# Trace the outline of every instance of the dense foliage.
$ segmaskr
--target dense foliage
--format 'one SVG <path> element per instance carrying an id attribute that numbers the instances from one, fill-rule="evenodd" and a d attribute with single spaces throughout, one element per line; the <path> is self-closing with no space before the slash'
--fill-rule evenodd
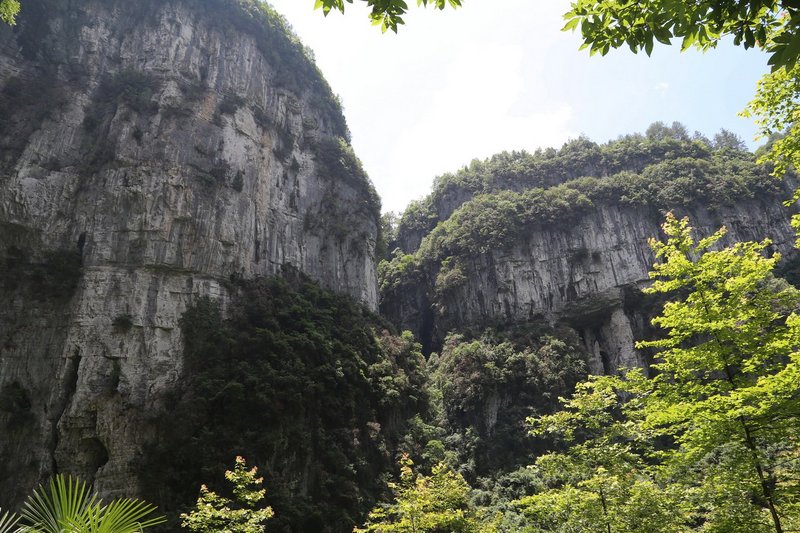
<path id="1" fill-rule="evenodd" d="M 489 330 L 475 340 L 454 333 L 448 337 L 439 356 L 431 360 L 433 395 L 440 404 L 440 425 L 445 429 L 444 448 L 452 463 L 473 481 L 480 477 L 492 477 L 528 464 L 540 443 L 528 436 L 523 420 L 528 416 L 550 412 L 558 406 L 557 398 L 570 392 L 577 381 L 586 376 L 585 364 L 576 334 L 567 328 L 553 329 L 543 324 L 519 326 L 503 332 Z"/>
<path id="2" fill-rule="evenodd" d="M 796 3 L 789 0 L 700 0 L 688 3 L 682 0 L 652 0 L 633 2 L 629 0 L 576 0 L 571 3 L 571 10 L 565 14 L 567 30 L 579 27 L 584 40 L 583 48 L 589 48 L 593 54 L 598 52 L 604 55 L 611 49 L 627 45 L 634 52 L 644 50 L 648 55 L 652 52 L 655 41 L 670 45 L 672 38 L 681 38 L 681 46 L 684 50 L 692 46 L 703 50 L 714 47 L 724 37 L 733 36 L 735 44 L 746 48 L 759 47 L 771 53 L 769 64 L 777 66 L 794 65 L 800 52 L 800 12 Z"/>
<path id="3" fill-rule="evenodd" d="M 385 332 L 382 322 L 351 299 L 323 289 L 298 275 L 238 283 L 238 295 L 229 305 L 224 319 L 218 303 L 203 298 L 185 312 L 182 324 L 185 341 L 185 375 L 167 411 L 158 415 L 158 444 L 149 451 L 144 483 L 157 502 L 173 513 L 196 499 L 195 491 L 201 482 L 217 483 L 231 456 L 243 455 L 263 472 L 270 490 L 266 501 L 276 512 L 271 522 L 276 530 L 307 531 L 350 531 L 386 488 L 384 476 L 394 465 L 394 453 L 406 429 L 406 420 L 419 412 L 423 417 L 428 410 L 424 381 L 424 360 L 411 336 L 394 337 Z"/>
<path id="4" fill-rule="evenodd" d="M 451 218 L 455 227 L 478 212 L 493 211 L 480 216 L 496 218 L 520 227 L 560 220 L 594 204 L 624 204 L 647 205 L 662 208 L 697 204 L 713 208 L 756 195 L 778 192 L 781 182 L 770 175 L 771 167 L 757 165 L 753 157 L 730 132 L 721 131 L 712 141 L 696 134 L 692 138 L 678 122 L 669 127 L 656 122 L 648 130 L 646 135 L 634 134 L 600 145 L 583 138 L 568 142 L 560 149 L 539 150 L 532 154 L 525 152 L 500 153 L 484 161 L 475 161 L 460 171 L 437 177 L 432 193 L 422 201 L 411 204 L 398 223 L 398 242 L 404 253 L 414 252 L 423 237 Z M 495 246 L 502 243 L 503 235 L 491 236 Z M 483 236 L 474 235 L 474 240 L 481 240 Z M 481 230 L 491 233 L 493 227 Z"/>
<path id="5" fill-rule="evenodd" d="M 798 482 L 794 475 L 798 466 L 798 444 L 795 438 L 800 428 L 800 388 L 798 358 L 800 346 L 800 290 L 771 276 L 779 255 L 764 257 L 770 241 L 738 243 L 728 248 L 712 252 L 723 231 L 695 243 L 686 219 L 679 221 L 669 217 L 664 227 L 669 240 L 652 244 L 660 261 L 653 267 L 651 292 L 672 293 L 686 291 L 688 295 L 668 303 L 655 323 L 669 332 L 667 338 L 639 344 L 659 348 L 658 375 L 652 380 L 644 404 L 644 423 L 658 434 L 673 437 L 679 449 L 672 460 L 682 470 L 691 469 L 711 455 L 717 455 L 717 464 L 709 464 L 699 476 L 702 490 L 711 491 L 722 502 L 726 497 L 723 491 L 746 487 L 752 496 L 751 506 L 728 509 L 751 523 L 770 522 L 781 532 L 780 516 L 796 527 L 798 518 Z"/>
<path id="6" fill-rule="evenodd" d="M 640 532 L 644 523 L 653 533 L 669 533 L 688 530 L 692 506 L 681 500 L 683 488 L 666 483 L 657 468 L 659 461 L 654 436 L 643 428 L 637 412 L 639 398 L 619 395 L 622 390 L 630 392 L 644 380 L 638 372 L 630 372 L 628 382 L 609 376 L 594 376 L 587 381 L 579 384 L 570 400 L 563 400 L 562 410 L 554 414 L 531 419 L 532 433 L 539 435 L 556 435 L 567 444 L 567 451 L 553 450 L 536 458 L 532 471 L 541 484 L 533 493 L 520 499 L 516 504 L 525 517 L 526 530 L 552 532 L 575 531 Z"/>

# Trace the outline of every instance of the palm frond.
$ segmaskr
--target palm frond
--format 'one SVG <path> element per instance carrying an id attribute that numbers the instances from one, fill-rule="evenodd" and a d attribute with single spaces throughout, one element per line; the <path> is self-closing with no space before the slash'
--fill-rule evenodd
<path id="1" fill-rule="evenodd" d="M 48 491 L 41 485 L 28 497 L 20 514 L 26 523 L 25 530 L 46 533 L 61 533 L 73 531 L 72 524 L 80 523 L 89 509 L 97 504 L 97 496 L 89 491 L 86 482 L 59 474 L 50 480 Z"/>
<path id="2" fill-rule="evenodd" d="M 7 511 L 3 513 L 1 508 L 0 511 L 0 533 L 16 533 L 18 530 L 17 525 L 19 521 L 19 517 L 14 513 Z"/>
<path id="3" fill-rule="evenodd" d="M 92 506 L 86 516 L 86 520 L 80 525 L 79 532 L 84 533 L 136 533 L 147 527 L 153 526 L 165 522 L 165 517 L 159 516 L 145 519 L 148 515 L 152 515 L 156 511 L 155 507 L 142 500 L 127 499 L 118 499 L 105 506 Z"/>
<path id="4" fill-rule="evenodd" d="M 153 516 L 156 511 L 156 507 L 143 501 L 129 498 L 114 500 L 106 505 L 98 497 L 83 481 L 62 475 L 58 475 L 49 481 L 49 490 L 40 485 L 28 498 L 21 512 L 21 518 L 11 515 L 12 524 L 3 529 L 6 514 L 0 518 L 0 533 L 139 533 L 145 528 L 166 522 L 163 516 Z M 10 529 L 21 519 L 25 525 L 16 529 Z"/>

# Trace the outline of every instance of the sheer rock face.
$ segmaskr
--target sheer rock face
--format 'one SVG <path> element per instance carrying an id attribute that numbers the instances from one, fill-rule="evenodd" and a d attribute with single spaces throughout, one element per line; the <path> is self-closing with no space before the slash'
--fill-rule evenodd
<path id="1" fill-rule="evenodd" d="M 153 434 L 149 421 L 181 374 L 180 318 L 187 305 L 201 295 L 226 300 L 231 276 L 269 275 L 290 264 L 332 289 L 349 293 L 375 309 L 377 305 L 374 252 L 378 209 L 368 181 L 359 176 L 333 177 L 316 150 L 321 141 L 347 136 L 343 120 L 326 83 L 290 39 L 264 27 L 234 3 L 223 0 L 126 1 L 118 0 L 83 0 L 72 2 L 29 0 L 15 29 L 0 25 L 0 303 L 0 506 L 14 503 L 36 483 L 57 470 L 71 472 L 93 480 L 101 494 L 136 494 L 138 462 Z"/>
<path id="2" fill-rule="evenodd" d="M 654 209 L 601 205 L 584 214 L 575 224 L 537 227 L 519 238 L 507 249 L 455 260 L 461 271 L 460 283 L 436 288 L 437 272 L 424 272 L 419 283 L 401 287 L 381 303 L 382 311 L 394 322 L 419 334 L 425 346 L 435 350 L 447 332 L 475 325 L 518 323 L 529 321 L 567 322 L 581 334 L 593 373 L 611 373 L 622 367 L 647 366 L 647 356 L 633 349 L 633 342 L 647 336 L 651 317 L 657 309 L 640 292 L 649 282 L 648 272 L 655 259 L 648 240 L 662 236 L 663 214 Z M 675 214 L 688 216 L 700 235 L 709 235 L 723 225 L 729 230 L 722 243 L 771 238 L 774 250 L 793 256 L 795 233 L 790 224 L 792 212 L 781 205 L 780 198 L 767 198 L 762 201 L 751 200 L 713 212 L 697 208 Z"/>

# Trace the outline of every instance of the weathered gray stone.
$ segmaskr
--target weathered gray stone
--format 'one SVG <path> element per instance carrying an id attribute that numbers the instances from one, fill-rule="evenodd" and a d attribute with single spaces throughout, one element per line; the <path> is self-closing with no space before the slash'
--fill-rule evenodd
<path id="1" fill-rule="evenodd" d="M 569 323 L 581 333 L 590 359 L 590 371 L 597 373 L 612 372 L 621 367 L 647 365 L 646 357 L 633 349 L 633 341 L 640 339 L 649 318 L 626 304 L 626 295 L 637 292 L 649 283 L 648 273 L 655 258 L 647 241 L 660 236 L 664 214 L 652 209 L 600 204 L 583 214 L 575 225 L 540 225 L 505 249 L 496 249 L 482 255 L 457 258 L 465 278 L 460 283 L 438 293 L 433 286 L 438 270 L 423 273 L 421 282 L 404 285 L 382 304 L 382 309 L 393 321 L 421 336 L 427 345 L 435 348 L 449 331 L 460 330 L 469 325 L 538 320 Z M 775 198 L 744 201 L 734 206 L 711 212 L 698 206 L 685 213 L 700 234 L 708 235 L 724 224 L 729 230 L 722 243 L 770 238 L 776 251 L 794 254 L 795 233 L 790 224 L 791 212 Z"/>
<path id="2" fill-rule="evenodd" d="M 273 275 L 288 263 L 330 288 L 350 294 L 375 309 L 377 303 L 374 253 L 378 212 L 367 183 L 357 176 L 344 181 L 327 175 L 313 148 L 320 139 L 346 135 L 338 108 L 330 108 L 331 94 L 313 66 L 303 68 L 314 75 L 286 80 L 290 60 L 256 24 L 241 30 L 231 10 L 240 9 L 219 0 L 142 1 L 92 0 L 56 4 L 29 0 L 16 31 L 0 24 L 0 231 L 0 259 L 21 251 L 27 258 L 23 270 L 43 261 L 49 250 L 67 250 L 80 255 L 82 267 L 76 288 L 63 298 L 50 295 L 34 298 L 35 278 L 15 287 L 0 285 L 0 397 L 18 395 L 19 413 L 0 405 L 0 457 L 0 505 L 15 501 L 35 483 L 55 471 L 71 471 L 94 481 L 101 494 L 136 494 L 139 457 L 151 437 L 150 416 L 163 406 L 165 393 L 180 379 L 182 343 L 179 320 L 187 305 L 200 295 L 226 300 L 230 276 Z M 127 94 L 130 78 L 141 86 Z"/>

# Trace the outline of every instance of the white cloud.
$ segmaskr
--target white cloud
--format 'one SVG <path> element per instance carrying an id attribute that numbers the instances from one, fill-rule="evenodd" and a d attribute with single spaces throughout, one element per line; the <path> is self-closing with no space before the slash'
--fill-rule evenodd
<path id="1" fill-rule="evenodd" d="M 483 158 L 504 150 L 557 146 L 582 131 L 598 142 L 643 129 L 654 120 L 683 121 L 690 128 L 712 133 L 722 126 L 750 139 L 753 129 L 735 116 L 747 100 L 757 78 L 765 69 L 766 58 L 722 46 L 704 55 L 661 47 L 649 58 L 620 49 L 601 59 L 579 50 L 580 35 L 560 31 L 570 0 L 471 0 L 458 10 L 417 9 L 412 1 L 407 23 L 396 36 L 370 26 L 364 2 L 346 3 L 347 14 L 332 13 L 326 18 L 312 8 L 314 0 L 271 0 L 278 11 L 285 14 L 305 44 L 314 50 L 317 62 L 335 92 L 341 96 L 356 151 L 371 176 L 387 210 L 401 210 L 409 200 L 426 195 L 435 175 L 456 170 L 474 158 Z"/>
<path id="2" fill-rule="evenodd" d="M 432 11 L 412 8 L 399 34 L 382 34 L 370 25 L 360 1 L 348 5 L 345 17 L 333 12 L 325 20 L 319 12 L 312 12 L 310 0 L 278 0 L 271 3 L 289 19 L 304 42 L 314 50 L 318 63 L 336 92 L 341 95 L 356 150 L 381 195 L 385 210 L 402 210 L 409 201 L 426 194 L 435 175 L 456 170 L 475 158 L 483 158 L 504 150 L 560 145 L 571 135 L 566 125 L 571 118 L 571 107 L 550 93 L 541 70 L 550 46 L 565 39 L 558 31 L 567 1 L 541 3 L 528 0 L 504 0 L 501 10 L 496 3 L 476 0 L 459 10 Z M 527 19 L 530 24 L 519 24 L 520 19 Z"/>
<path id="3" fill-rule="evenodd" d="M 560 145 L 571 135 L 567 125 L 571 117 L 571 109 L 565 104 L 537 112 L 517 113 L 515 108 L 525 94 L 522 70 L 523 55 L 521 49 L 502 45 L 494 46 L 470 46 L 448 67 L 445 81 L 429 98 L 418 103 L 425 111 L 415 123 L 398 133 L 387 162 L 382 188 L 386 193 L 384 197 L 384 208 L 388 210 L 401 210 L 409 201 L 427 192 L 434 175 L 456 170 L 476 158 L 484 158 L 504 150 L 523 149 L 532 150 L 540 146 Z"/>

